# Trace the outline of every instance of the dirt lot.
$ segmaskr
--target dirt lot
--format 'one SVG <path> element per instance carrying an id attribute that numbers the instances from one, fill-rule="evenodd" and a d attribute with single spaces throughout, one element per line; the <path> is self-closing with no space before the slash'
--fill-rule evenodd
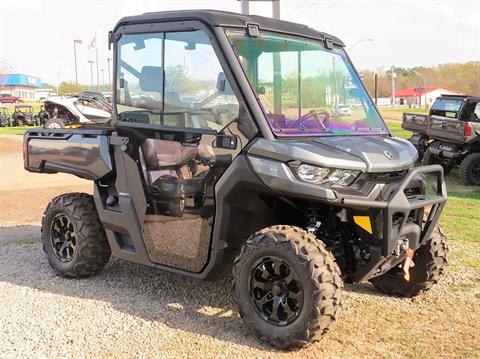
<path id="1" fill-rule="evenodd" d="M 452 358 L 480 356 L 480 273 L 462 262 L 455 254 L 470 250 L 463 242 L 451 241 L 452 259 L 448 275 L 429 292 L 414 299 L 399 299 L 381 295 L 369 284 L 347 285 L 343 312 L 335 330 L 322 341 L 302 351 L 291 353 L 280 353 L 258 341 L 239 318 L 231 296 L 230 280 L 215 282 L 201 282 L 113 259 L 99 276 L 82 280 L 66 280 L 54 276 L 47 263 L 39 243 L 39 219 L 50 198 L 66 191 L 91 191 L 90 183 L 65 175 L 33 175 L 22 170 L 21 141 L 19 137 L 0 137 L 0 357 L 258 357 L 289 356 L 324 358 L 355 357 L 422 358 L 427 357 Z"/>

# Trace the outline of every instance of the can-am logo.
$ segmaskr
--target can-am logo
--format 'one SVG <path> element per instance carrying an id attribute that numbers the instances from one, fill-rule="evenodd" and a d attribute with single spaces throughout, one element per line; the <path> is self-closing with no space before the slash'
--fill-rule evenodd
<path id="1" fill-rule="evenodd" d="M 389 159 L 392 159 L 393 158 L 393 154 L 388 151 L 384 151 L 384 155 Z"/>
<path id="2" fill-rule="evenodd" d="M 351 148 L 344 146 L 340 145 L 336 145 L 336 148 L 342 150 L 346 152 L 351 152 Z"/>

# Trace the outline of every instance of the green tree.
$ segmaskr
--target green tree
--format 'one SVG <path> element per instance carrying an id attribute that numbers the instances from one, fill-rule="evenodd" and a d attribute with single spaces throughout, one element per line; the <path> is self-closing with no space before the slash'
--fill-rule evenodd
<path id="1" fill-rule="evenodd" d="M 421 66 L 405 69 L 406 68 L 394 68 L 397 75 L 396 80 L 396 88 L 400 89 L 408 87 L 423 87 L 425 78 L 428 87 L 433 86 L 437 86 L 446 87 L 463 94 L 480 96 L 480 62 L 471 61 L 463 64 L 455 63 L 449 63 L 436 66 L 427 67 Z M 387 97 L 391 96 L 391 81 L 388 70 L 381 68 L 376 70 L 366 70 L 362 71 L 364 76 L 364 83 L 371 96 L 374 96 L 374 78 L 376 72 L 378 75 L 378 97 Z"/>
<path id="2" fill-rule="evenodd" d="M 75 84 L 74 82 L 70 82 L 64 81 L 59 84 L 58 89 L 58 94 L 61 96 L 76 94 L 86 90 L 88 86 L 80 84 Z"/>

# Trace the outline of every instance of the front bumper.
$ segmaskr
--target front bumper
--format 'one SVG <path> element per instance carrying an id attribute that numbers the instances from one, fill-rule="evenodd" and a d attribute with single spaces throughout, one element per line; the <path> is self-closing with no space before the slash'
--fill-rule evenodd
<path id="1" fill-rule="evenodd" d="M 418 167 L 409 171 L 387 200 L 370 200 L 350 197 L 341 199 L 342 205 L 353 210 L 367 212 L 380 211 L 381 234 L 379 250 L 373 253 L 371 259 L 355 272 L 352 278 L 356 281 L 370 278 L 383 273 L 403 260 L 403 254 L 399 249 L 399 245 L 406 237 L 408 241 L 408 247 L 415 250 L 429 239 L 432 232 L 437 224 L 442 211 L 447 200 L 447 193 L 444 178 L 443 169 L 440 165 Z M 405 191 L 416 177 L 422 174 L 435 174 L 435 182 L 433 186 L 435 194 L 406 195 Z M 412 223 L 410 214 L 416 210 L 416 215 Z M 430 207 L 427 216 L 425 211 L 426 207 Z"/>

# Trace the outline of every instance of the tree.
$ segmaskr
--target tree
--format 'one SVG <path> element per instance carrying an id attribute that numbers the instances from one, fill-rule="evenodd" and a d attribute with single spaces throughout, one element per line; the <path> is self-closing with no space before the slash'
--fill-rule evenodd
<path id="1" fill-rule="evenodd" d="M 0 74 L 5 74 L 12 73 L 13 71 L 13 69 L 9 61 L 5 59 L 0 59 Z"/>
<path id="2" fill-rule="evenodd" d="M 87 86 L 86 85 L 78 84 L 78 85 L 73 82 L 68 82 L 64 81 L 59 84 L 58 89 L 58 94 L 61 96 L 76 94 L 86 90 Z"/>
<path id="3" fill-rule="evenodd" d="M 396 76 L 396 88 L 400 89 L 408 87 L 423 87 L 425 78 L 428 87 L 433 86 L 438 86 L 450 88 L 463 94 L 480 96 L 480 62 L 475 62 L 471 61 L 463 64 L 453 63 L 442 64 L 437 66 L 427 67 L 422 66 L 405 69 L 406 68 L 395 68 Z M 364 83 L 371 96 L 374 96 L 374 74 L 378 73 L 378 97 L 387 97 L 391 96 L 391 80 L 388 72 L 383 69 L 378 69 L 377 71 L 367 70 L 363 70 L 364 78 Z"/>

